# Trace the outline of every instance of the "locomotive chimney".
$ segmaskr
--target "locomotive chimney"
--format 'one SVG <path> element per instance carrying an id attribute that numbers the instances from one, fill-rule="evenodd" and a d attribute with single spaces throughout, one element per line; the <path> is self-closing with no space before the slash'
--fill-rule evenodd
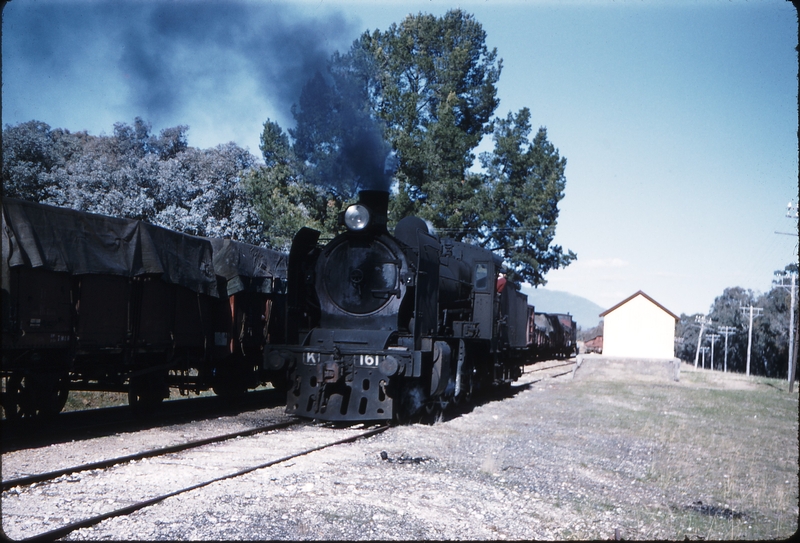
<path id="1" fill-rule="evenodd" d="M 359 199 L 361 204 L 370 210 L 374 227 L 386 230 L 388 218 L 389 191 L 377 190 L 363 190 L 359 192 Z"/>

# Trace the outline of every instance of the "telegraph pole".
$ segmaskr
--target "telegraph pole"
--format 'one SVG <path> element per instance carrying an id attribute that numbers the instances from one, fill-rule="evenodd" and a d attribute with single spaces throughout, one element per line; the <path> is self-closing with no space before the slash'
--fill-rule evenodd
<path id="1" fill-rule="evenodd" d="M 724 366 L 724 372 L 727 372 L 727 366 L 728 344 L 728 336 L 736 332 L 736 328 L 731 326 L 722 326 L 718 327 L 718 331 L 725 337 L 725 343 Z"/>
<path id="2" fill-rule="evenodd" d="M 793 358 L 791 362 L 792 370 L 790 377 L 789 386 L 789 392 L 792 393 L 793 391 L 793 386 L 795 379 L 797 368 L 798 349 L 794 349 Z M 797 327 L 795 331 L 795 338 L 800 337 L 800 319 L 798 319 Z"/>
<path id="3" fill-rule="evenodd" d="M 756 308 L 751 305 L 748 307 L 740 307 L 740 309 L 745 316 L 746 312 L 749 308 L 749 317 L 748 340 L 747 358 L 746 367 L 746 375 L 749 376 L 750 374 L 751 347 L 752 345 L 752 328 L 753 320 L 754 316 L 759 316 L 763 310 L 763 308 Z M 756 312 L 754 315 L 754 311 Z"/>
<path id="4" fill-rule="evenodd" d="M 797 362 L 798 352 L 795 343 L 800 335 L 800 322 L 797 323 L 796 327 L 791 325 L 794 318 L 796 298 L 795 291 L 795 283 L 796 273 L 792 273 L 791 302 L 789 338 L 789 367 L 788 371 L 789 393 L 793 392 L 793 386 L 797 370 Z M 791 219 L 800 220 L 800 205 L 790 201 L 787 206 L 787 210 L 786 217 Z M 795 232 L 791 233 L 776 232 L 776 233 L 795 236 L 798 236 L 797 227 Z M 798 251 L 798 244 L 795 247 L 795 259 Z M 794 332 L 794 337 L 791 336 Z"/>
<path id="5" fill-rule="evenodd" d="M 781 288 L 789 288 L 791 296 L 790 311 L 790 321 L 788 333 L 789 337 L 788 364 L 787 378 L 790 385 L 790 391 L 795 372 L 794 363 L 794 355 L 793 357 L 795 339 L 794 341 L 794 319 L 796 303 L 796 283 L 797 273 L 793 272 L 787 272 L 781 279 L 785 279 L 789 278 L 791 282 L 790 286 L 782 284 L 777 284 L 776 287 Z"/>
<path id="6" fill-rule="evenodd" d="M 705 364 L 705 355 L 707 351 L 708 353 L 709 347 L 704 346 L 700 348 L 700 350 L 702 354 L 702 367 L 704 370 Z"/>
<path id="7" fill-rule="evenodd" d="M 695 321 L 701 324 L 698 340 L 697 349 L 695 359 L 695 368 L 697 368 L 703 333 L 706 325 L 711 325 L 712 323 L 711 319 L 705 316 L 697 315 Z"/>
<path id="8" fill-rule="evenodd" d="M 714 360 L 714 346 L 717 339 L 719 339 L 720 335 L 715 333 L 708 334 L 708 338 L 711 342 L 711 351 L 710 370 L 714 370 L 713 364 Z"/>

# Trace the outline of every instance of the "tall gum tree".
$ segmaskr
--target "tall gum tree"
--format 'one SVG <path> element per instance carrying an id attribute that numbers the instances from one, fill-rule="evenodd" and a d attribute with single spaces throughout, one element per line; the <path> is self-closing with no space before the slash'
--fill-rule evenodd
<path id="1" fill-rule="evenodd" d="M 486 34 L 474 17 L 460 10 L 450 10 L 441 18 L 426 14 L 410 15 L 398 25 L 393 23 L 387 31 L 366 32 L 354 43 L 351 54 L 361 50 L 372 57 L 377 68 L 371 96 L 376 115 L 386 123 L 387 137 L 399 157 L 398 180 L 399 197 L 394 199 L 392 209 L 394 220 L 409 214 L 416 214 L 431 221 L 437 227 L 446 228 L 455 226 L 445 198 L 457 194 L 462 202 L 480 191 L 464 190 L 466 173 L 475 160 L 473 152 L 485 134 L 491 133 L 491 119 L 498 105 L 496 86 L 502 66 L 495 49 L 489 50 L 485 43 Z M 473 221 L 462 220 L 460 226 L 466 229 L 476 227 Z"/>
<path id="2" fill-rule="evenodd" d="M 496 88 L 503 64 L 496 51 L 486 46 L 486 34 L 474 17 L 457 8 L 440 17 L 427 14 L 410 15 L 385 31 L 365 31 L 345 54 L 333 54 L 326 73 L 317 73 L 309 80 L 292 112 L 297 125 L 290 132 L 296 176 L 277 184 L 272 173 L 273 181 L 252 186 L 282 192 L 302 182 L 320 187 L 335 198 L 318 201 L 323 207 L 312 213 L 313 201 L 297 208 L 308 217 L 320 217 L 355 196 L 356 189 L 374 185 L 369 177 L 379 177 L 387 153 L 392 149 L 398 158 L 390 209 L 390 223 L 412 214 L 428 220 L 442 235 L 478 243 L 502 255 L 512 276 L 542 286 L 547 271 L 568 265 L 577 255 L 553 244 L 559 204 L 564 195 L 566 161 L 548 140 L 544 127 L 530 140 L 530 113 L 526 108 L 503 119 L 493 119 L 499 103 Z M 474 151 L 485 136 L 494 135 L 495 150 L 481 158 L 486 172 L 479 174 L 469 171 L 476 159 Z M 384 145 L 372 138 L 379 135 Z"/>
<path id="3" fill-rule="evenodd" d="M 484 181 L 490 203 L 486 209 L 489 226 L 485 226 L 482 246 L 501 253 L 513 275 L 536 285 L 546 284 L 544 276 L 549 270 L 566 266 L 578 257 L 571 251 L 564 252 L 561 246 L 552 244 L 556 229 L 559 210 L 558 205 L 563 197 L 566 184 L 565 171 L 567 161 L 548 140 L 546 128 L 540 128 L 531 141 L 530 111 L 524 107 L 516 115 L 509 113 L 506 119 L 496 119 L 494 134 L 495 149 L 490 153 L 483 153 L 480 158 L 485 170 Z"/>

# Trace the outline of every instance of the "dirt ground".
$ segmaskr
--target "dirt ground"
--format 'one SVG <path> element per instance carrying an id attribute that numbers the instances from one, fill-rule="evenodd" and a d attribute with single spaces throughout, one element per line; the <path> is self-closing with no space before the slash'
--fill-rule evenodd
<path id="1" fill-rule="evenodd" d="M 545 380 L 540 373 L 526 373 L 508 397 L 490 401 L 442 423 L 396 427 L 365 441 L 342 445 L 171 498 L 126 517 L 114 518 L 70 534 L 69 539 L 157 540 L 282 539 L 292 540 L 545 539 L 749 539 L 787 538 L 798 530 L 798 393 L 789 394 L 785 383 L 699 370 L 684 364 L 678 382 L 627 373 L 572 379 L 570 374 Z M 4 516 L 21 494 L 3 493 L 4 529 L 10 520 Z M 146 446 L 147 431 L 125 438 L 127 447 Z M 190 431 L 183 425 L 158 431 L 182 435 Z M 303 432 L 287 432 L 283 440 L 303 440 Z M 170 467 L 148 469 L 151 477 L 161 477 Z M 239 447 L 258 448 L 256 440 L 239 442 Z M 218 425 L 242 425 L 241 421 L 219 420 Z M 273 453 L 265 449 L 257 452 L 266 460 Z M 139 482 L 134 478 L 127 482 L 132 491 Z"/>

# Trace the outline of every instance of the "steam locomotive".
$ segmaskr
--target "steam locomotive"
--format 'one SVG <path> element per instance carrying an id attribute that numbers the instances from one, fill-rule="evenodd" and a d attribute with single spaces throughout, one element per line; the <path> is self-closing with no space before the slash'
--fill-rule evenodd
<path id="1" fill-rule="evenodd" d="M 447 405 L 467 400 L 475 393 L 491 386 L 506 386 L 521 376 L 523 365 L 535 358 L 537 343 L 551 341 L 536 327 L 534 310 L 516 284 L 506 280 L 500 257 L 477 246 L 436 237 L 422 220 L 414 216 L 401 219 L 392 235 L 387 230 L 388 192 L 367 190 L 360 193 L 360 202 L 347 208 L 339 219 L 346 230 L 325 245 L 319 244 L 319 232 L 305 228 L 296 233 L 289 255 L 286 344 L 265 346 L 265 362 L 271 369 L 286 368 L 288 372 L 287 412 L 325 421 L 403 420 L 421 413 L 440 413 Z"/>
<path id="2" fill-rule="evenodd" d="M 214 239 L 191 236 L 137 221 L 110 217 L 6 198 L 2 205 L 2 404 L 7 419 L 31 418 L 61 412 L 70 390 L 95 390 L 127 392 L 130 404 L 144 412 L 152 411 L 175 386 L 183 394 L 212 389 L 219 395 L 233 397 L 267 382 L 281 386 L 286 376 L 263 368 L 263 346 L 269 341 L 284 341 L 282 320 L 274 317 L 285 312 L 286 254 L 225 239 Z"/>

